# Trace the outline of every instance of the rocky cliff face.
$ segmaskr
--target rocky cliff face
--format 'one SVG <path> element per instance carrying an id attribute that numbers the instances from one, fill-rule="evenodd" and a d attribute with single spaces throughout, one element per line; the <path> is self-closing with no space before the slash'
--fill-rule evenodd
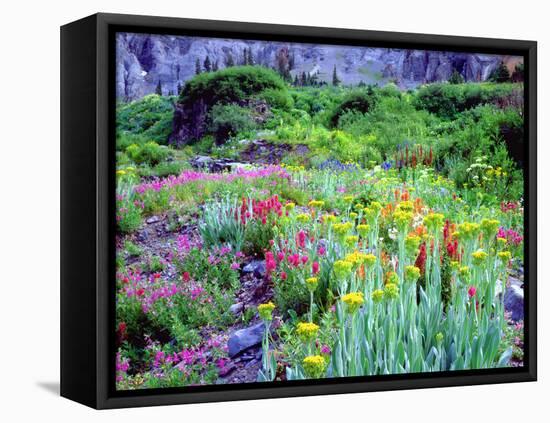
<path id="1" fill-rule="evenodd" d="M 154 92 L 160 84 L 163 94 L 177 93 L 179 87 L 195 75 L 196 59 L 202 64 L 207 56 L 212 64 L 217 63 L 220 69 L 231 59 L 237 64 L 242 63 L 245 49 L 250 49 L 255 64 L 275 67 L 281 51 L 294 60 L 291 76 L 305 72 L 318 75 L 319 79 L 331 83 L 334 65 L 336 66 L 338 77 L 344 84 L 375 83 L 382 85 L 393 80 L 402 88 L 411 88 L 423 83 L 448 80 L 455 68 L 468 81 L 484 81 L 501 61 L 512 60 L 517 63 L 517 59 L 493 55 L 395 49 L 336 46 L 242 40 L 218 39 L 197 37 L 119 33 L 116 40 L 117 71 L 117 98 L 123 101 L 130 101 Z"/>

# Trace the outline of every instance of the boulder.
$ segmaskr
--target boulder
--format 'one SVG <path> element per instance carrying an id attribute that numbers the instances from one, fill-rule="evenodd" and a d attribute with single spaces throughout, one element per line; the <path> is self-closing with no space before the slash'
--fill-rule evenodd
<path id="1" fill-rule="evenodd" d="M 511 313 L 511 318 L 515 321 L 519 321 L 524 319 L 524 298 L 523 281 L 512 277 L 510 277 L 509 282 L 509 287 L 507 287 L 504 297 L 504 302 L 505 310 Z"/>
<path id="2" fill-rule="evenodd" d="M 260 344 L 264 335 L 265 326 L 263 322 L 262 322 L 252 326 L 238 330 L 228 339 L 228 353 L 230 357 L 234 357 L 244 351 L 250 348 Z"/>
<path id="3" fill-rule="evenodd" d="M 243 273 L 253 273 L 254 277 L 258 278 L 259 279 L 264 277 L 266 271 L 265 260 L 253 260 L 245 266 L 242 270 Z"/>

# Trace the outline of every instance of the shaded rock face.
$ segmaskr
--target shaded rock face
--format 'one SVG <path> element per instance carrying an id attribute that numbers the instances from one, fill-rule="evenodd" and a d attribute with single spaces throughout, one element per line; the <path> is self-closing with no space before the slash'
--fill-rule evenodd
<path id="1" fill-rule="evenodd" d="M 202 65 L 206 56 L 221 69 L 230 56 L 236 65 L 242 63 L 245 48 L 251 49 L 254 63 L 270 67 L 276 66 L 278 53 L 282 51 L 293 59 L 294 65 L 290 72 L 293 77 L 302 73 L 317 74 L 319 80 L 331 83 L 333 69 L 335 65 L 339 79 L 345 84 L 357 84 L 361 81 L 368 84 L 382 84 L 394 79 L 403 88 L 411 88 L 423 83 L 448 80 L 455 68 L 468 81 L 484 81 L 501 61 L 512 64 L 522 60 L 515 57 L 494 55 L 380 48 L 338 46 L 209 38 L 182 36 L 118 33 L 116 40 L 117 69 L 116 93 L 119 100 L 126 101 L 134 100 L 155 92 L 160 81 L 163 94 L 178 94 L 178 88 L 195 75 L 195 65 L 197 58 Z"/>
<path id="2" fill-rule="evenodd" d="M 198 101 L 190 105 L 184 105 L 181 103 L 177 103 L 175 109 L 173 121 L 173 131 L 169 139 L 170 144 L 182 145 L 191 140 L 197 140 L 206 135 L 207 129 L 207 124 L 209 108 L 203 101 Z"/>

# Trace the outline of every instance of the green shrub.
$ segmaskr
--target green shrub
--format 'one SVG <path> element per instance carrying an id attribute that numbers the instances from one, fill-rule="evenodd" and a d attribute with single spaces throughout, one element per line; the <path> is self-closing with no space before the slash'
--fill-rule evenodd
<path id="1" fill-rule="evenodd" d="M 187 81 L 180 95 L 179 101 L 184 104 L 191 105 L 196 102 L 201 101 L 208 106 L 212 106 L 217 103 L 227 104 L 250 98 L 267 90 L 275 90 L 286 91 L 286 84 L 275 71 L 261 66 L 237 66 L 223 69 L 219 71 L 202 73 Z"/>
<path id="2" fill-rule="evenodd" d="M 252 117 L 249 109 L 235 104 L 215 104 L 212 108 L 209 114 L 210 122 L 210 131 L 214 134 L 217 144 L 223 144 L 224 142 L 240 133 L 243 133 L 252 131 L 256 128 L 256 124 Z"/>
<path id="3" fill-rule="evenodd" d="M 442 117 L 449 119 L 455 118 L 458 113 L 475 107 L 482 104 L 495 103 L 500 99 L 512 95 L 514 88 L 514 84 L 473 83 L 459 84 L 438 83 L 426 85 L 418 89 L 413 99 L 413 103 L 417 109 L 423 109 Z"/>
<path id="4" fill-rule="evenodd" d="M 142 164 L 145 163 L 153 166 L 156 165 L 170 156 L 171 154 L 170 150 L 164 146 L 159 146 L 155 141 L 151 141 L 142 145 L 134 144 L 131 145 L 126 148 L 126 153 L 131 160 L 138 164 Z"/>
<path id="5" fill-rule="evenodd" d="M 160 144 L 166 144 L 172 129 L 172 124 L 174 107 L 173 104 L 174 98 L 161 96 L 155 94 L 151 94 L 140 99 L 129 103 L 124 103 L 117 105 L 116 116 L 116 122 L 117 132 L 121 134 L 127 133 L 141 136 L 148 140 L 152 140 Z M 136 141 L 131 143 L 137 143 Z"/>
<path id="6" fill-rule="evenodd" d="M 339 124 L 340 117 L 344 114 L 351 111 L 357 112 L 363 114 L 367 113 L 373 109 L 378 100 L 378 94 L 372 87 L 368 87 L 366 90 L 356 91 L 352 92 L 346 96 L 344 100 L 334 108 L 330 117 L 330 125 L 336 128 Z"/>

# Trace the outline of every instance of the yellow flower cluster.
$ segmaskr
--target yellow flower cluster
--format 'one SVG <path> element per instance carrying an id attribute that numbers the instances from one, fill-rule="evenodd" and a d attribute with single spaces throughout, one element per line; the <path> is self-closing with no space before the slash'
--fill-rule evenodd
<path id="1" fill-rule="evenodd" d="M 378 290 L 373 291 L 371 295 L 372 300 L 376 303 L 380 303 L 383 300 L 384 296 L 384 291 L 380 289 L 376 289 Z"/>
<path id="2" fill-rule="evenodd" d="M 316 208 L 321 208 L 324 206 L 325 202 L 321 200 L 312 200 L 308 203 L 309 207 Z"/>
<path id="3" fill-rule="evenodd" d="M 460 241 L 472 241 L 476 239 L 479 234 L 480 226 L 478 223 L 465 222 L 458 225 L 458 233 L 454 233 L 453 236 L 457 237 Z"/>
<path id="4" fill-rule="evenodd" d="M 346 277 L 351 273 L 353 265 L 353 263 L 345 260 L 338 260 L 334 262 L 333 268 L 337 278 L 341 279 Z"/>
<path id="5" fill-rule="evenodd" d="M 398 285 L 399 283 L 399 278 L 396 272 L 392 271 L 388 271 L 385 276 L 385 284 L 391 284 Z"/>
<path id="6" fill-rule="evenodd" d="M 305 280 L 306 284 L 307 287 L 310 292 L 314 292 L 316 289 L 318 285 L 319 279 L 316 277 L 310 277 Z"/>
<path id="7" fill-rule="evenodd" d="M 424 217 L 424 223 L 430 232 L 434 233 L 442 229 L 444 222 L 444 215 L 440 213 L 430 213 Z"/>
<path id="8" fill-rule="evenodd" d="M 348 247 L 352 247 L 356 245 L 359 239 L 358 236 L 354 235 L 350 235 L 345 237 L 345 242 Z"/>
<path id="9" fill-rule="evenodd" d="M 326 368 L 326 361 L 322 356 L 318 355 L 310 356 L 305 357 L 302 363 L 305 372 L 308 377 L 313 378 L 319 378 L 323 376 L 325 372 Z"/>
<path id="10" fill-rule="evenodd" d="M 479 266 L 483 264 L 488 256 L 488 255 L 485 251 L 481 250 L 475 251 L 477 252 L 472 253 L 473 261 L 474 265 Z"/>
<path id="11" fill-rule="evenodd" d="M 399 297 L 399 287 L 395 284 L 391 283 L 387 283 L 389 284 L 386 284 L 384 290 L 384 294 L 385 298 L 390 299 L 395 299 Z"/>
<path id="12" fill-rule="evenodd" d="M 418 249 L 420 245 L 421 239 L 419 236 L 412 234 L 413 235 L 408 235 L 405 239 L 405 247 L 406 251 L 409 256 L 416 256 Z"/>
<path id="13" fill-rule="evenodd" d="M 337 223 L 333 225 L 333 228 L 336 234 L 343 236 L 347 234 L 351 229 L 354 225 L 350 222 L 347 222 L 343 223 Z"/>
<path id="14" fill-rule="evenodd" d="M 364 297 L 363 293 L 359 292 L 354 292 L 345 295 L 342 297 L 342 301 L 347 305 L 348 310 L 351 314 L 355 313 L 360 306 L 363 305 L 364 301 Z"/>
<path id="15" fill-rule="evenodd" d="M 465 279 L 469 277 L 470 275 L 470 268 L 467 266 L 463 266 L 459 268 L 459 273 L 462 279 Z"/>
<path id="16" fill-rule="evenodd" d="M 481 230 L 485 237 L 489 239 L 493 238 L 497 234 L 500 224 L 499 220 L 493 219 L 488 219 L 484 218 L 481 222 Z"/>
<path id="17" fill-rule="evenodd" d="M 352 195 L 348 195 L 343 197 L 344 202 L 350 204 L 348 203 L 352 203 L 354 198 Z"/>
<path id="18" fill-rule="evenodd" d="M 402 201 L 397 205 L 396 210 L 406 212 L 411 212 L 414 210 L 414 206 L 412 201 Z"/>
<path id="19" fill-rule="evenodd" d="M 420 270 L 417 266 L 409 265 L 405 267 L 405 280 L 409 282 L 415 282 L 419 279 L 420 275 Z"/>
<path id="20" fill-rule="evenodd" d="M 497 253 L 498 258 L 505 264 L 509 264 L 508 263 L 511 259 L 511 255 L 510 251 L 501 251 Z"/>
<path id="21" fill-rule="evenodd" d="M 261 319 L 265 321 L 269 321 L 272 320 L 272 313 L 275 308 L 275 305 L 271 302 L 267 302 L 269 303 L 260 304 L 258 307 L 258 311 Z"/>
<path id="22" fill-rule="evenodd" d="M 394 221 L 396 225 L 398 230 L 401 232 L 406 232 L 413 218 L 413 213 L 408 211 L 396 210 L 393 215 Z"/>
<path id="23" fill-rule="evenodd" d="M 297 215 L 296 218 L 300 223 L 307 223 L 311 220 L 311 216 L 308 214 L 303 213 Z"/>
<path id="24" fill-rule="evenodd" d="M 366 224 L 360 224 L 357 226 L 357 230 L 359 234 L 363 237 L 366 237 L 368 234 L 370 230 L 370 225 Z"/>
<path id="25" fill-rule="evenodd" d="M 337 217 L 336 216 L 331 214 L 328 214 L 323 216 L 323 222 L 332 224 L 336 222 L 337 221 Z"/>
<path id="26" fill-rule="evenodd" d="M 288 211 L 292 211 L 295 207 L 295 203 L 291 202 L 290 202 L 286 204 L 285 205 L 285 209 Z"/>
<path id="27" fill-rule="evenodd" d="M 358 213 L 354 212 L 351 212 L 349 213 L 350 219 L 354 220 L 358 217 Z"/>
<path id="28" fill-rule="evenodd" d="M 309 342 L 314 341 L 316 337 L 319 330 L 319 326 L 314 323 L 300 322 L 297 326 L 296 332 L 299 338 L 304 342 Z"/>

